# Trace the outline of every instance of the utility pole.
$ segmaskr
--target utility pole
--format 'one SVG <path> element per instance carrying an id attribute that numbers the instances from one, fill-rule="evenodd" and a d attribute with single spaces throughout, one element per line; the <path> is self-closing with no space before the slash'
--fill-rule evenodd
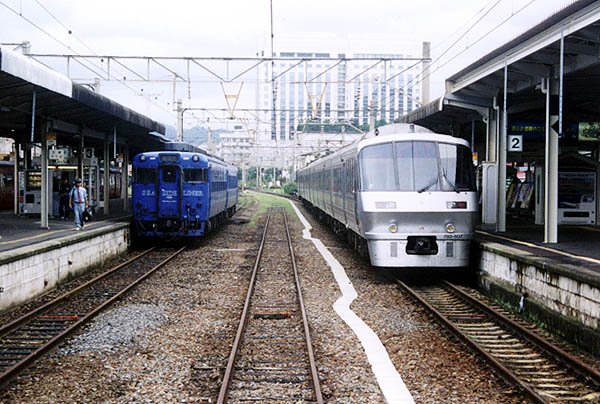
<path id="1" fill-rule="evenodd" d="M 369 106 L 370 104 L 370 111 L 369 127 L 369 131 L 372 132 L 374 131 L 375 127 L 375 115 L 374 104 L 373 100 L 371 100 Z"/>
<path id="2" fill-rule="evenodd" d="M 177 141 L 182 143 L 183 139 L 183 116 L 182 101 L 181 99 L 177 99 L 176 103 L 177 123 Z"/>
<path id="3" fill-rule="evenodd" d="M 423 42 L 422 59 L 423 57 L 422 75 L 423 73 L 422 88 L 422 105 L 429 103 L 430 99 L 430 63 L 430 42 Z"/>
<path id="4" fill-rule="evenodd" d="M 261 186 L 261 179 L 260 181 L 261 173 L 261 162 L 257 152 L 256 157 L 257 155 L 257 169 L 256 174 L 257 184 L 257 188 L 260 188 Z"/>
<path id="5" fill-rule="evenodd" d="M 274 1 L 270 0 L 270 18 L 271 40 L 271 73 L 272 95 L 272 101 L 271 138 L 275 138 L 276 148 L 276 155 L 273 163 L 276 164 L 278 152 L 278 141 L 276 131 L 276 98 L 275 75 L 275 63 L 274 59 L 275 55 L 274 50 L 274 44 L 273 21 L 273 2 Z M 274 172 L 274 181 L 276 181 L 276 175 Z"/>
<path id="6" fill-rule="evenodd" d="M 242 151 L 242 165 L 241 163 L 242 169 L 242 189 L 244 190 L 246 187 L 246 162 L 245 155 Z"/>

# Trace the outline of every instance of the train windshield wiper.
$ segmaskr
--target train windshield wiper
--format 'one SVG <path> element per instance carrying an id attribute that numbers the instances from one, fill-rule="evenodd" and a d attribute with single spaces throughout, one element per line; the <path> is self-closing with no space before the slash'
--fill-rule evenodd
<path id="1" fill-rule="evenodd" d="M 418 193 L 422 193 L 422 192 L 426 191 L 438 183 L 438 178 L 436 178 L 432 183 L 424 187 L 417 191 Z"/>
<path id="2" fill-rule="evenodd" d="M 446 171 L 445 169 L 442 169 L 442 177 L 444 180 L 452 189 L 454 191 L 457 193 L 461 193 L 460 192 L 455 185 L 455 184 L 452 183 L 447 176 Z"/>

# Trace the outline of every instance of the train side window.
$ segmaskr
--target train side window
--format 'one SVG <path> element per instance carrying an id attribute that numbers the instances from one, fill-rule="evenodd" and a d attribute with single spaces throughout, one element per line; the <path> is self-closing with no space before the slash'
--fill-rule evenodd
<path id="1" fill-rule="evenodd" d="M 178 167 L 176 166 L 172 166 L 166 165 L 168 166 L 162 166 L 161 168 L 162 178 L 162 182 L 167 183 L 176 183 L 177 181 L 177 171 Z"/>
<path id="2" fill-rule="evenodd" d="M 336 167 L 333 171 L 333 187 L 332 192 L 337 193 L 341 193 L 342 191 L 342 168 L 340 167 Z"/>
<path id="3" fill-rule="evenodd" d="M 184 174 L 184 182 L 189 183 L 202 183 L 206 182 L 206 176 L 205 169 L 201 168 L 187 168 L 183 170 Z"/>
<path id="4" fill-rule="evenodd" d="M 137 167 L 135 170 L 135 178 L 134 182 L 140 184 L 152 184 L 156 183 L 156 170 L 153 168 L 149 168 Z"/>

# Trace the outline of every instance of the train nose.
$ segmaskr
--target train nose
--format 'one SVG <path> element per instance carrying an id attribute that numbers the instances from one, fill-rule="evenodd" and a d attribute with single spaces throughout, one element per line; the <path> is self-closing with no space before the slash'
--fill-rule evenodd
<path id="1" fill-rule="evenodd" d="M 409 236 L 407 241 L 406 252 L 407 254 L 418 255 L 434 255 L 438 253 L 438 247 L 435 236 Z"/>

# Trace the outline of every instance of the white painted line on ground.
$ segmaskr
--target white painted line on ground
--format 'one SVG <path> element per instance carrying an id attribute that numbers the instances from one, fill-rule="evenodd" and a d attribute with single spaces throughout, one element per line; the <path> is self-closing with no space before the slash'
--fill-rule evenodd
<path id="1" fill-rule="evenodd" d="M 303 238 L 311 240 L 315 246 L 329 265 L 342 293 L 342 297 L 333 304 L 334 309 L 353 331 L 361 343 L 387 403 L 392 404 L 414 404 L 414 400 L 392 362 L 385 348 L 374 331 L 355 314 L 350 308 L 352 301 L 358 296 L 342 265 L 337 260 L 327 249 L 320 240 L 312 237 L 310 231 L 312 227 L 293 202 L 289 201 L 304 226 Z"/>

